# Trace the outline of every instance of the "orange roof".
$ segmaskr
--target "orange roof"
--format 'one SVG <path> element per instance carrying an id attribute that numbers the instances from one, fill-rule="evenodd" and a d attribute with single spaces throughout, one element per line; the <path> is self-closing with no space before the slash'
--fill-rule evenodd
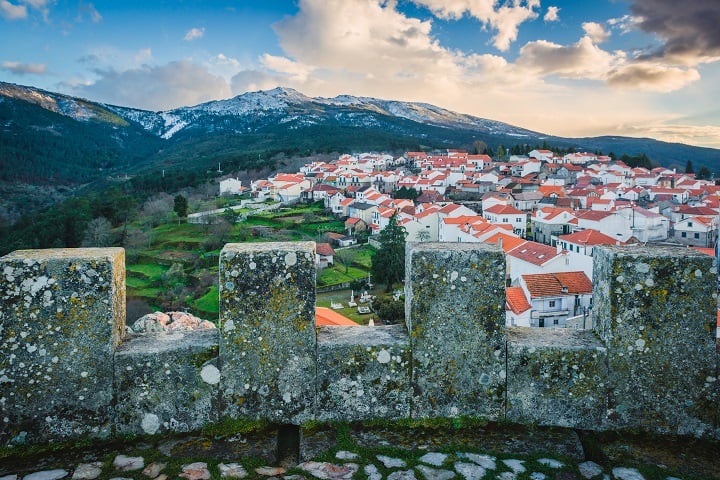
<path id="1" fill-rule="evenodd" d="M 350 319 L 326 307 L 315 307 L 315 322 L 316 326 L 358 326 L 358 324 Z"/>
<path id="2" fill-rule="evenodd" d="M 521 275 L 532 298 L 558 296 L 580 294 L 588 294 L 592 293 L 592 283 L 585 273 L 581 271 L 575 272 L 562 272 L 542 274 L 533 274 Z"/>
<path id="3" fill-rule="evenodd" d="M 714 248 L 694 247 L 690 247 L 697 251 L 714 257 L 715 256 L 715 252 Z"/>
<path id="4" fill-rule="evenodd" d="M 594 229 L 587 229 L 581 231 L 559 236 L 558 239 L 577 244 L 587 245 L 591 246 L 596 245 L 616 245 L 617 241 L 613 238 Z"/>
<path id="5" fill-rule="evenodd" d="M 507 234 L 502 232 L 499 232 L 486 239 L 484 243 L 494 244 L 498 244 L 501 239 L 502 241 L 501 247 L 505 253 L 515 248 L 526 241 L 523 239 L 516 236 Z"/>
<path id="6" fill-rule="evenodd" d="M 557 248 L 535 242 L 527 241 L 507 253 L 509 255 L 536 265 L 540 266 L 552 259 L 558 256 Z"/>
<path id="7" fill-rule="evenodd" d="M 555 185 L 542 185 L 538 187 L 538 192 L 542 193 L 545 197 L 553 193 L 554 193 L 560 196 L 564 196 L 565 192 L 563 186 Z"/>
<path id="8" fill-rule="evenodd" d="M 316 253 L 322 256 L 333 256 L 335 253 L 329 243 L 317 243 L 316 246 Z"/>
<path id="9" fill-rule="evenodd" d="M 484 212 L 500 215 L 506 214 L 509 215 L 513 215 L 524 214 L 524 212 L 513 207 L 508 205 L 498 204 L 484 210 Z"/>
<path id="10" fill-rule="evenodd" d="M 519 314 L 526 311 L 531 308 L 530 304 L 527 300 L 524 293 L 523 289 L 520 287 L 506 287 L 506 310 L 512 310 L 515 314 Z"/>

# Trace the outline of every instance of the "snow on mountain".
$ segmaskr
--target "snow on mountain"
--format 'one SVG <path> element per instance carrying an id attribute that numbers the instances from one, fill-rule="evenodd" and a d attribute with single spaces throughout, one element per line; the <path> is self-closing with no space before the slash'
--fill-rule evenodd
<path id="1" fill-rule="evenodd" d="M 228 99 L 208 102 L 193 106 L 183 107 L 161 112 L 154 112 L 118 106 L 95 103 L 29 87 L 25 87 L 0 82 L 0 95 L 22 99 L 39 105 L 51 111 L 83 121 L 93 119 L 117 123 L 120 119 L 140 125 L 146 131 L 167 140 L 183 132 L 209 133 L 214 132 L 254 132 L 266 127 L 281 125 L 294 129 L 323 123 L 374 128 L 384 128 L 389 120 L 395 118 L 432 126 L 464 130 L 473 130 L 517 136 L 539 136 L 533 132 L 502 123 L 458 113 L 425 103 L 405 102 L 347 95 L 340 95 L 333 98 L 311 98 L 291 88 L 277 88 L 265 91 L 250 92 Z"/>

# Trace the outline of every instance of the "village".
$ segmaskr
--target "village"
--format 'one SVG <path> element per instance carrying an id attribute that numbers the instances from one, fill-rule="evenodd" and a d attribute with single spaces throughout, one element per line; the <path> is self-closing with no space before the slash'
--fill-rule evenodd
<path id="1" fill-rule="evenodd" d="M 592 328 L 593 249 L 599 245 L 626 245 L 656 243 L 683 245 L 717 257 L 720 210 L 720 185 L 666 168 L 632 168 L 607 156 L 574 152 L 560 157 L 549 150 L 531 150 L 527 156 L 512 155 L 505 161 L 494 161 L 491 156 L 450 149 L 431 153 L 411 151 L 397 158 L 387 154 L 342 155 L 336 161 L 307 163 L 297 173 L 279 173 L 246 186 L 232 177 L 220 181 L 220 193 L 248 193 L 257 201 L 273 200 L 287 205 L 305 201 L 323 201 L 326 208 L 345 221 L 345 234 L 326 233 L 329 244 L 318 245 L 318 266 L 333 264 L 333 248 L 352 246 L 364 234 L 372 241 L 395 214 L 397 223 L 405 229 L 408 242 L 485 242 L 499 245 L 507 256 L 506 322 L 508 326 Z"/>

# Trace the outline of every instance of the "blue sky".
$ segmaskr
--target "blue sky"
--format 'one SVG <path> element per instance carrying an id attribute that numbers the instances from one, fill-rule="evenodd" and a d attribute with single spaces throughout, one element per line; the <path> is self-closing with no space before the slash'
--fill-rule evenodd
<path id="1" fill-rule="evenodd" d="M 720 148 L 720 13 L 720 0 L 629 0 L 380 0 L 136 1 L 0 0 L 0 80 L 57 91 L 98 101 L 153 110 L 164 110 L 278 86 L 292 87 L 307 95 L 329 97 L 346 94 L 432 103 L 456 111 L 502 121 L 551 134 L 569 136 L 612 135 L 642 136 Z"/>

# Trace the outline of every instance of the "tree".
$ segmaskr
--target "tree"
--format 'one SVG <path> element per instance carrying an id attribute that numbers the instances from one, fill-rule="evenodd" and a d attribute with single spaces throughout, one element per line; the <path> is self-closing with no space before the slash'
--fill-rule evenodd
<path id="1" fill-rule="evenodd" d="M 81 245 L 84 247 L 108 247 L 111 243 L 111 224 L 105 217 L 99 217 L 88 222 L 87 228 Z"/>
<path id="2" fill-rule="evenodd" d="M 393 214 L 389 221 L 388 225 L 380 232 L 379 237 L 380 249 L 376 252 L 372 258 L 371 271 L 373 278 L 378 282 L 386 282 L 386 292 L 391 292 L 393 284 L 404 279 L 405 273 L 405 239 L 407 235 L 405 228 L 397 224 L 397 214 Z"/>
<path id="3" fill-rule="evenodd" d="M 483 141 L 479 140 L 475 140 L 473 143 L 473 150 L 474 154 L 484 154 L 487 148 L 487 144 Z"/>
<path id="4" fill-rule="evenodd" d="M 702 166 L 696 175 L 697 180 L 698 179 L 704 180 L 708 180 L 710 179 L 712 175 L 710 171 L 706 166 Z"/>
<path id="5" fill-rule="evenodd" d="M 349 268 L 355 261 L 357 257 L 357 250 L 350 248 L 336 249 L 334 258 L 343 265 L 345 270 L 345 274 L 348 274 Z"/>
<path id="6" fill-rule="evenodd" d="M 188 202 L 186 198 L 182 195 L 178 194 L 174 199 L 174 206 L 173 211 L 177 214 L 179 218 L 183 218 L 187 217 L 188 211 Z"/>
<path id="7" fill-rule="evenodd" d="M 496 156 L 499 159 L 504 159 L 506 156 L 506 151 L 502 144 L 497 148 Z"/>
<path id="8" fill-rule="evenodd" d="M 685 173 L 691 174 L 694 173 L 693 165 L 691 160 L 688 160 L 686 164 L 685 171 Z"/>
<path id="9" fill-rule="evenodd" d="M 419 196 L 419 192 L 413 188 L 408 188 L 403 186 L 394 192 L 393 197 L 397 199 L 408 199 L 415 200 Z"/>
<path id="10" fill-rule="evenodd" d="M 165 193 L 161 193 L 152 197 L 145 202 L 142 209 L 145 220 L 147 222 L 153 227 L 157 226 L 169 217 L 169 213 L 173 211 L 173 198 L 169 195 Z"/>

